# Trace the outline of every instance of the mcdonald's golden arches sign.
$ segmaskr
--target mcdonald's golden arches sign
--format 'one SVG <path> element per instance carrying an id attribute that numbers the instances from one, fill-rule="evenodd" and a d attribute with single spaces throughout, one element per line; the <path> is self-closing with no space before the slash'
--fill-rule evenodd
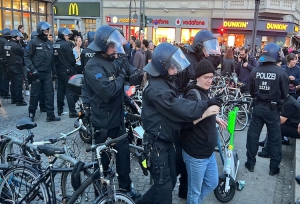
<path id="1" fill-rule="evenodd" d="M 100 3 L 98 2 L 56 2 L 53 8 L 54 10 L 54 15 L 59 16 L 71 16 L 90 17 L 100 17 Z"/>

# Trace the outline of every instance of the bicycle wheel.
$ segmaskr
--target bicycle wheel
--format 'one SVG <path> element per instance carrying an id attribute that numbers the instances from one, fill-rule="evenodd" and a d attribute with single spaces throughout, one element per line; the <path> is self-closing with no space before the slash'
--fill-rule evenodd
<path id="1" fill-rule="evenodd" d="M 97 197 L 94 203 L 97 204 L 113 204 L 111 203 L 118 204 L 135 204 L 135 203 L 130 197 L 123 193 L 119 191 L 116 191 L 115 198 L 116 200 L 115 201 L 111 201 L 108 197 L 107 195 L 103 196 L 99 196 L 98 199 Z"/>
<path id="2" fill-rule="evenodd" d="M 16 144 L 18 143 L 13 143 L 11 147 L 11 151 L 9 153 L 8 147 L 8 143 L 12 140 L 3 140 L 5 141 L 1 142 L 0 146 L 1 162 L 2 164 L 7 163 L 7 155 L 13 153 L 21 155 L 23 155 L 27 156 L 31 158 L 35 158 L 33 151 L 30 148 L 26 147 L 24 152 L 23 150 L 21 146 L 22 145 Z"/>
<path id="3" fill-rule="evenodd" d="M 3 174 L 2 181 L 0 185 L 0 203 L 17 203 L 21 202 L 23 204 L 27 203 L 36 204 L 44 203 L 46 204 L 50 203 L 49 199 L 49 195 L 46 187 L 43 182 L 39 183 L 35 188 L 34 185 L 38 180 L 38 173 L 34 170 L 26 166 L 20 167 L 14 167 Z M 23 202 L 20 201 L 24 198 Z"/>
<path id="4" fill-rule="evenodd" d="M 235 128 L 236 131 L 241 131 L 245 129 L 248 123 L 249 117 L 247 111 L 243 105 L 240 105 L 238 106 L 239 110 L 237 113 Z M 222 118 L 228 120 L 228 114 L 234 107 L 234 106 L 230 104 L 226 104 L 224 108 L 224 112 L 223 113 Z"/>

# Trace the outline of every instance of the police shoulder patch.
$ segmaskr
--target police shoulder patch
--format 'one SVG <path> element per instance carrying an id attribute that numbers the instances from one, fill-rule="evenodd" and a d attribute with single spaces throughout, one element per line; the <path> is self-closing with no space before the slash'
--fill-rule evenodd
<path id="1" fill-rule="evenodd" d="M 103 76 L 102 73 L 99 73 L 95 75 L 95 79 L 98 79 L 102 77 Z"/>

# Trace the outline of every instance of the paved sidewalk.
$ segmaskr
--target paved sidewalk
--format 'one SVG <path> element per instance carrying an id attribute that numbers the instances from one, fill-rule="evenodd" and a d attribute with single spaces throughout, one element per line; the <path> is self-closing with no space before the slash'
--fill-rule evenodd
<path id="1" fill-rule="evenodd" d="M 255 203 L 260 204 L 285 204 L 292 203 L 291 195 L 292 191 L 293 159 L 293 149 L 292 145 L 288 146 L 283 146 L 283 154 L 280 174 L 275 176 L 269 176 L 269 159 L 257 157 L 257 163 L 253 173 L 247 171 L 247 170 L 244 166 L 246 159 L 246 139 L 247 131 L 245 130 L 240 132 L 236 132 L 236 148 L 238 152 L 240 161 L 240 166 L 238 173 L 237 180 L 243 180 L 246 182 L 245 187 L 242 191 L 236 191 L 235 196 L 230 203 L 235 204 L 251 204 Z M 73 125 L 74 119 L 69 119 L 67 115 L 63 115 L 61 122 L 56 122 L 46 123 L 46 113 L 41 113 L 37 110 L 35 122 L 37 123 L 37 127 L 32 131 L 36 135 L 35 140 L 38 141 L 44 139 L 50 136 L 59 136 L 59 133 L 65 133 L 73 129 Z M 18 131 L 15 127 L 16 121 L 26 116 L 27 118 L 28 106 L 22 107 L 18 107 L 10 104 L 10 100 L 0 99 L 2 106 L 0 109 L 0 132 L 7 130 L 14 130 L 26 134 L 26 131 Z M 149 188 L 149 177 L 144 177 L 136 161 L 134 159 L 131 164 L 132 168 L 131 178 L 140 192 L 145 193 Z M 81 142 L 79 138 L 78 133 L 74 133 L 78 146 L 77 148 L 80 153 L 79 159 L 84 160 L 90 160 L 90 156 L 84 152 L 86 145 Z M 178 184 L 173 192 L 173 204 L 185 204 L 185 200 L 179 199 L 177 195 L 178 191 Z M 205 204 L 215 204 L 219 203 L 212 192 L 203 202 Z M 222 167 L 218 154 L 217 154 L 219 169 L 220 174 Z M 261 141 L 265 136 L 265 128 L 261 136 Z"/>

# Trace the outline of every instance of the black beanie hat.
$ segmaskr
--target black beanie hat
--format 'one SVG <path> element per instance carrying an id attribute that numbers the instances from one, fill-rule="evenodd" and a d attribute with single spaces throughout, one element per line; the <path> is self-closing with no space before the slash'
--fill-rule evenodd
<path id="1" fill-rule="evenodd" d="M 195 72 L 195 78 L 197 78 L 208 73 L 212 73 L 215 74 L 215 70 L 212 64 L 209 60 L 205 59 L 206 60 L 202 60 L 196 65 Z"/>

